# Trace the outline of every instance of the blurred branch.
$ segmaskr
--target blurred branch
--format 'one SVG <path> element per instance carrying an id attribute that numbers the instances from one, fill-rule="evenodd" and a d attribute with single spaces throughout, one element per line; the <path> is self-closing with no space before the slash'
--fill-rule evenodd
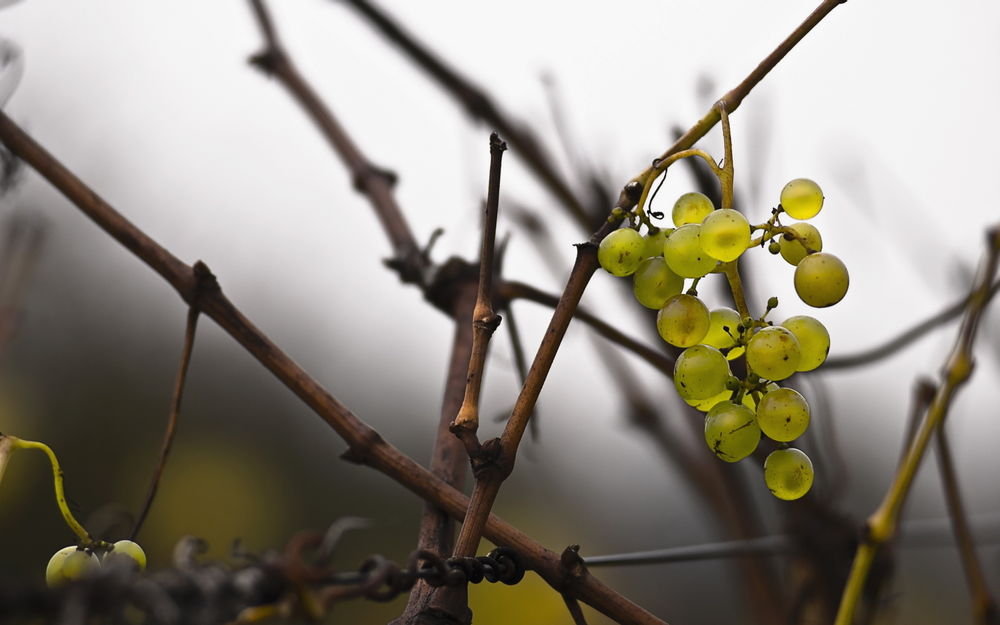
<path id="1" fill-rule="evenodd" d="M 422 253 L 394 196 L 393 189 L 396 178 L 394 174 L 371 163 L 355 144 L 330 110 L 300 73 L 283 48 L 264 0 L 249 0 L 265 42 L 265 49 L 251 57 L 250 63 L 269 76 L 276 78 L 303 108 L 338 155 L 352 176 L 355 189 L 367 196 L 392 245 L 395 256 L 390 265 L 398 271 L 403 282 L 426 285 L 429 261 Z"/>
<path id="2" fill-rule="evenodd" d="M 149 266 L 174 288 L 189 306 L 197 300 L 203 314 L 212 319 L 337 432 L 350 446 L 345 458 L 375 468 L 420 497 L 437 505 L 457 519 L 464 518 L 469 499 L 394 447 L 331 395 L 246 318 L 225 296 L 217 285 L 199 295 L 195 270 L 178 259 L 115 210 L 26 134 L 4 113 L 0 110 L 0 141 L 36 170 L 109 235 Z M 511 547 L 523 556 L 527 565 L 557 590 L 565 584 L 559 556 L 507 523 L 491 515 L 486 521 L 484 533 L 493 543 Z M 659 619 L 629 601 L 587 573 L 574 580 L 574 596 L 621 623 L 663 623 Z"/>
<path id="3" fill-rule="evenodd" d="M 416 64 L 429 75 L 450 95 L 459 101 L 471 118 L 480 120 L 506 138 L 519 157 L 525 160 L 529 168 L 561 203 L 584 229 L 593 229 L 599 225 L 599 220 L 603 218 L 603 207 L 592 207 L 600 210 L 589 214 L 571 189 L 572 185 L 559 173 L 534 133 L 525 124 L 514 120 L 500 109 L 489 95 L 458 72 L 411 35 L 405 31 L 386 13 L 367 0 L 347 0 L 347 4 L 356 10 L 384 37 L 397 46 Z"/>
<path id="4" fill-rule="evenodd" d="M 824 370 L 854 367 L 869 364 L 894 354 L 939 326 L 960 316 L 970 301 L 971 296 L 966 296 L 962 300 L 957 301 L 938 313 L 883 344 L 851 355 L 831 357 L 823 364 Z M 1000 281 L 996 281 L 989 289 L 986 296 L 988 301 L 994 297 L 1000 288 Z"/>
<path id="5" fill-rule="evenodd" d="M 151 508 L 154 499 L 174 440 L 185 383 L 192 353 L 199 312 L 198 308 L 193 305 L 188 310 L 183 348 L 172 396 L 168 418 L 158 462 L 150 483 L 145 501 L 130 533 L 129 539 L 134 541 L 139 533 Z"/>
<path id="6" fill-rule="evenodd" d="M 482 231 L 477 297 L 472 317 L 473 340 L 471 357 L 469 362 L 463 403 L 449 428 L 462 442 L 470 458 L 474 462 L 482 452 L 481 445 L 476 434 L 479 424 L 479 400 L 489 343 L 502 318 L 494 312 L 493 299 L 493 284 L 496 228 L 499 209 L 499 199 L 502 156 L 507 147 L 495 132 L 490 135 L 490 162 L 488 193 Z"/>
<path id="7" fill-rule="evenodd" d="M 899 511 L 906 499 L 911 485 L 931 439 L 946 417 L 954 394 L 969 378 L 973 370 L 972 348 L 982 314 L 988 301 L 1000 251 L 1000 227 L 995 227 L 987 232 L 987 249 L 982 266 L 969 299 L 955 345 L 945 364 L 941 382 L 903 462 L 897 471 L 892 484 L 880 505 L 867 521 L 866 534 L 858 549 L 842 598 L 835 625 L 850 625 L 853 620 L 856 605 L 863 589 L 879 546 L 892 538 L 896 530 Z"/>
<path id="8" fill-rule="evenodd" d="M 969 525 L 967 514 L 961 496 L 958 478 L 945 430 L 943 424 L 937 429 L 936 446 L 938 466 L 953 531 L 972 598 L 972 609 L 974 620 L 978 625 L 997 625 L 998 621 L 997 606 L 990 593 L 981 564 L 976 554 L 975 543 Z"/>
<path id="9" fill-rule="evenodd" d="M 796 548 L 791 536 L 784 535 L 775 535 L 739 540 L 654 550 L 584 557 L 587 566 L 612 566 L 668 563 L 720 559 L 749 555 L 773 555 L 787 552 Z"/>
<path id="10" fill-rule="evenodd" d="M 3 244 L 0 250 L 0 351 L 5 347 L 17 330 L 21 313 L 21 302 L 25 287 L 38 260 L 46 237 L 46 228 L 41 219 L 36 215 L 28 213 L 10 215 L 3 225 Z M 13 158 L 12 162 L 20 162 Z"/>

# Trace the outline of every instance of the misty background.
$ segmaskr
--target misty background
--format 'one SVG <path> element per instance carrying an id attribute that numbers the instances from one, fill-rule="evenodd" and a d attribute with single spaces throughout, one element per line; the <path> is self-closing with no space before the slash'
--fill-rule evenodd
<path id="1" fill-rule="evenodd" d="M 432 447 L 453 325 L 381 264 L 391 250 L 373 214 L 324 140 L 285 91 L 246 63 L 263 44 L 246 2 L 25 1 L 0 3 L 0 36 L 21 50 L 21 82 L 3 110 L 107 201 L 186 263 L 204 259 L 238 307 L 332 393 L 401 450 L 425 464 Z M 816 314 L 832 334 L 831 356 L 850 354 L 889 338 L 963 296 L 984 248 L 984 230 L 1000 218 L 993 192 L 1000 125 L 990 106 L 1000 95 L 1000 5 L 983 0 L 949 4 L 854 0 L 833 11 L 761 84 L 732 116 L 737 192 L 752 223 L 765 221 L 785 181 L 808 176 L 822 185 L 827 203 L 814 223 L 851 271 L 851 289 L 842 303 L 814 314 L 793 294 L 791 266 L 763 252 L 749 252 L 758 310 L 769 295 L 780 297 L 779 315 Z M 412 2 L 382 0 L 381 6 L 541 135 L 564 173 L 576 158 L 596 166 L 616 189 L 672 143 L 672 127 L 687 128 L 743 77 L 814 8 L 806 2 L 621 2 L 617 4 Z M 45 237 L 18 299 L 14 331 L 0 356 L 0 431 L 51 444 L 67 473 L 67 490 L 86 525 L 133 514 L 141 503 L 158 453 L 183 334 L 186 306 L 162 280 L 93 225 L 33 171 L 25 171 L 18 187 L 0 199 L 0 221 L 29 220 Z M 338 460 L 345 446 L 334 433 L 209 320 L 201 320 L 177 438 L 155 505 L 140 538 L 154 567 L 168 565 L 171 547 L 185 533 L 208 539 L 212 558 L 226 558 L 236 537 L 252 552 L 280 546 L 297 530 L 323 528 L 340 516 L 366 516 L 374 526 L 351 536 L 341 557 L 348 569 L 370 552 L 401 560 L 413 549 L 422 502 L 379 473 Z M 579 542 L 585 555 L 715 542 L 726 538 L 679 475 L 667 470 L 649 441 L 628 425 L 614 384 L 600 364 L 588 328 L 573 324 L 539 402 L 540 437 L 527 441 L 495 511 L 552 549 Z M 371 160 L 400 174 L 396 195 L 419 241 L 443 227 L 433 258 L 476 257 L 489 160 L 488 133 L 345 5 L 321 0 L 269 3 L 288 52 Z M 875 508 L 892 478 L 916 377 L 937 374 L 958 327 L 952 323 L 875 366 L 813 374 L 825 383 L 830 408 L 814 418 L 832 423 L 850 474 L 837 508 L 861 520 Z M 979 552 L 993 588 L 1000 585 L 999 523 L 998 312 L 985 316 L 974 377 L 954 402 L 948 429 L 968 509 L 989 523 Z M 511 232 L 504 275 L 559 293 L 582 233 L 511 150 L 503 163 L 500 233 Z M 50 554 L 73 541 L 51 497 L 51 472 L 41 454 L 17 453 L 0 487 L 0 574 L 40 577 Z M 595 570 L 608 584 L 671 623 L 714 623 L 742 613 L 739 578 L 725 561 Z M 902 549 L 886 612 L 899 623 L 971 623 L 957 552 L 943 549 Z M 518 587 L 471 587 L 476 623 L 569 623 L 561 599 L 534 576 Z M 611 276 L 597 273 L 582 303 L 631 335 L 658 341 Z M 508 415 L 519 386 L 503 324 L 492 341 L 482 414 Z M 515 203 L 547 222 L 563 265 L 559 276 L 504 210 Z M 939 478 L 930 453 L 907 508 L 907 520 L 945 517 Z M 645 391 L 662 403 L 664 421 L 680 419 L 671 383 L 626 354 Z M 759 469 L 746 462 L 726 469 L 745 473 L 771 532 L 780 533 L 779 505 L 763 487 Z M 387 606 L 356 600 L 333 613 L 350 622 L 379 623 L 400 612 L 401 600 Z M 515 304 L 527 351 L 533 353 L 551 312 L 528 302 Z M 661 211 L 695 184 L 686 169 L 674 168 L 656 200 Z M 698 145 L 722 158 L 718 129 Z M 559 145 L 557 119 L 572 139 L 572 158 Z M 503 424 L 487 420 L 480 437 L 498 435 Z"/>

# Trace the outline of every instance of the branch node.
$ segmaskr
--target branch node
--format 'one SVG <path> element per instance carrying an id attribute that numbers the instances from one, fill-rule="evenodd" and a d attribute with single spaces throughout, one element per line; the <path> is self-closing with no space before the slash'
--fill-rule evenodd
<path id="1" fill-rule="evenodd" d="M 398 181 L 398 175 L 392 170 L 375 165 L 371 163 L 366 163 L 358 168 L 353 173 L 352 185 L 355 191 L 362 193 L 366 192 L 368 188 L 369 182 L 372 178 L 381 178 L 390 189 L 394 187 Z"/>
<path id="2" fill-rule="evenodd" d="M 585 562 L 579 554 L 580 545 L 574 544 L 566 547 L 563 551 L 560 557 L 560 565 L 563 575 L 563 581 L 568 587 L 585 576 L 587 572 Z"/>

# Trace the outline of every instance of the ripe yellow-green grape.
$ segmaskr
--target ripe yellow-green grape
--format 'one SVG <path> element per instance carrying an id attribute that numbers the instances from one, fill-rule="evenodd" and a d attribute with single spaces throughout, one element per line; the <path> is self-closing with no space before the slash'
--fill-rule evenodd
<path id="1" fill-rule="evenodd" d="M 644 246 L 642 254 L 643 258 L 661 256 L 663 252 L 663 248 L 666 238 L 673 230 L 672 228 L 669 229 L 658 229 L 655 233 L 644 235 Z"/>
<path id="2" fill-rule="evenodd" d="M 107 554 L 106 558 L 126 559 L 140 572 L 145 570 L 147 562 L 146 556 L 142 548 L 136 543 L 130 540 L 121 540 L 114 543 L 112 550 Z"/>
<path id="3" fill-rule="evenodd" d="M 772 494 L 779 499 L 788 500 L 799 499 L 810 490 L 814 477 L 814 471 L 811 461 L 805 453 L 797 449 L 789 448 L 776 450 L 767 456 L 764 465 L 764 476 L 766 485 Z"/>
<path id="4" fill-rule="evenodd" d="M 762 328 L 748 340 L 746 352 L 747 365 L 762 378 L 774 381 L 783 380 L 796 372 L 801 358 L 801 349 L 794 334 L 787 329 L 779 326 Z"/>
<path id="5" fill-rule="evenodd" d="M 846 267 L 840 259 L 832 254 L 822 252 L 806 256 L 798 263 L 794 276 L 794 287 L 801 300 L 811 306 L 819 308 L 831 306 L 842 300 L 848 290 L 849 282 L 849 275 Z"/>
<path id="6" fill-rule="evenodd" d="M 797 370 L 801 372 L 814 370 L 826 360 L 830 347 L 830 335 L 821 322 L 810 316 L 802 315 L 788 318 L 780 325 L 793 333 L 799 342 L 801 357 Z"/>
<path id="7" fill-rule="evenodd" d="M 610 233 L 601 241 L 598 251 L 598 259 L 600 266 L 613 275 L 621 277 L 632 274 L 637 268 L 643 259 L 643 253 L 645 242 L 642 236 L 637 232 L 629 228 L 622 228 Z"/>
<path id="8" fill-rule="evenodd" d="M 808 404 L 803 396 L 793 389 L 787 388 L 781 388 L 765 393 L 757 407 L 757 422 L 763 434 L 778 442 L 789 442 L 801 436 L 807 430 L 810 420 L 810 412 Z"/>
<path id="9" fill-rule="evenodd" d="M 738 326 L 741 320 L 739 313 L 733 309 L 722 307 L 710 311 L 710 328 L 701 342 L 718 349 L 732 348 L 736 343 L 735 337 L 739 336 Z"/>
<path id="10" fill-rule="evenodd" d="M 750 408 L 726 400 L 715 405 L 706 415 L 705 428 L 705 439 L 708 446 L 719 458 L 727 462 L 736 462 L 750 455 L 758 446 L 761 433 L 756 421 L 756 416 Z"/>
<path id="11" fill-rule="evenodd" d="M 669 298 L 680 293 L 683 287 L 683 278 L 675 274 L 667 265 L 665 259 L 661 256 L 657 256 L 643 260 L 633 275 L 633 292 L 636 299 L 641 305 L 651 309 L 661 309 Z"/>
<path id="12" fill-rule="evenodd" d="M 664 340 L 672 345 L 684 348 L 693 346 L 701 342 L 708 330 L 709 324 L 709 313 L 707 307 L 696 297 L 685 294 L 677 294 L 668 299 L 657 315 L 657 331 Z"/>
<path id="13" fill-rule="evenodd" d="M 46 568 L 46 582 L 49 587 L 55 587 L 83 577 L 100 566 L 100 562 L 96 556 L 75 546 L 69 546 L 58 550 L 50 559 Z"/>
<path id="14" fill-rule="evenodd" d="M 723 262 L 733 261 L 743 254 L 750 242 L 750 226 L 746 218 L 738 211 L 731 209 L 719 209 L 707 215 L 701 223 L 700 242 L 703 251 L 710 257 Z"/>
<path id="15" fill-rule="evenodd" d="M 700 224 L 705 217 L 710 213 L 716 209 L 710 198 L 699 192 L 690 192 L 682 195 L 675 203 L 672 212 L 672 219 L 675 226 L 680 227 L 687 224 Z"/>
<path id="16" fill-rule="evenodd" d="M 719 350 L 709 346 L 699 344 L 686 349 L 680 354 L 675 362 L 673 375 L 676 388 L 682 398 L 691 400 L 706 399 L 716 395 L 725 390 L 726 382 L 731 374 L 728 362 Z"/>
<path id="17" fill-rule="evenodd" d="M 687 278 L 701 278 L 716 267 L 717 261 L 703 251 L 700 242 L 701 225 L 697 224 L 687 224 L 673 231 L 665 240 L 663 255 L 671 269 L 680 276 Z"/>
<path id="18" fill-rule="evenodd" d="M 780 203 L 785 212 L 794 219 L 805 220 L 814 217 L 822 209 L 824 197 L 818 184 L 811 180 L 803 178 L 799 178 L 791 181 L 785 185 L 780 194 Z"/>
<path id="19" fill-rule="evenodd" d="M 683 399 L 686 403 L 701 412 L 707 412 L 712 409 L 715 405 L 723 401 L 730 401 L 734 392 L 727 389 L 712 397 L 707 399 L 695 400 Z M 755 408 L 751 394 L 745 394 L 742 401 L 743 405 L 752 410 Z"/>
<path id="20" fill-rule="evenodd" d="M 787 235 L 780 235 L 779 240 L 779 253 L 785 261 L 794 266 L 798 264 L 807 254 L 806 248 L 796 239 Z M 803 222 L 793 223 L 790 227 L 805 240 L 807 246 L 814 252 L 820 252 L 822 248 L 822 239 L 819 230 L 811 224 Z"/>

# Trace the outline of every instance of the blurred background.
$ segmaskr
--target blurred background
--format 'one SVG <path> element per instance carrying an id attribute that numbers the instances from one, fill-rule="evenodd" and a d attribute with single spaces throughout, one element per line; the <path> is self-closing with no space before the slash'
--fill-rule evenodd
<path id="1" fill-rule="evenodd" d="M 282 88 L 246 63 L 263 44 L 246 2 L 0 1 L 0 35 L 5 41 L 0 97 L 21 78 L 3 110 L 121 212 L 185 262 L 206 261 L 233 302 L 326 388 L 402 450 L 425 464 L 432 448 L 453 324 L 382 265 L 391 250 L 373 214 L 322 137 Z M 1000 125 L 989 106 L 1000 96 L 1000 5 L 982 0 L 954 4 L 856 0 L 837 9 L 774 70 L 733 115 L 737 194 L 752 223 L 766 220 L 785 181 L 807 176 L 822 184 L 827 204 L 814 223 L 851 271 L 851 289 L 843 303 L 817 314 L 834 337 L 830 357 L 849 355 L 884 341 L 964 296 L 984 247 L 983 230 L 1000 216 L 993 193 Z M 88 221 L 37 174 L 26 170 L 0 199 L 6 306 L 0 368 L 0 431 L 49 443 L 60 457 L 78 515 L 96 525 L 124 527 L 141 504 L 160 444 L 184 329 L 185 305 L 163 281 Z M 584 169 L 617 190 L 749 71 L 814 8 L 803 1 L 747 2 L 489 3 L 380 1 L 379 5 L 536 131 L 562 174 L 578 182 Z M 323 528 L 340 516 L 365 516 L 373 528 L 352 534 L 340 557 L 349 569 L 370 552 L 401 560 L 414 547 L 421 502 L 379 473 L 340 461 L 341 439 L 211 322 L 201 321 L 174 451 L 141 539 L 154 567 L 168 565 L 173 543 L 188 533 L 210 541 L 210 557 L 227 558 L 236 537 L 251 552 L 280 546 L 297 530 Z M 573 325 L 538 404 L 539 435 L 528 440 L 495 510 L 554 551 L 578 542 L 584 555 L 700 544 L 729 538 L 687 481 L 627 419 L 625 404 L 586 326 Z M 353 10 L 338 1 L 272 2 L 275 20 L 290 54 L 371 160 L 400 174 L 397 196 L 419 240 L 444 227 L 432 257 L 476 257 L 488 166 L 488 133 Z M 917 376 L 936 375 L 956 334 L 952 322 L 888 359 L 863 367 L 811 374 L 793 385 L 824 396 L 805 443 L 844 460 L 818 465 L 817 492 L 826 505 L 860 522 L 880 501 L 895 467 Z M 1000 525 L 998 371 L 1000 312 L 985 317 L 974 378 L 956 400 L 947 426 L 968 507 L 979 521 L 980 554 L 993 588 L 1000 587 Z M 504 161 L 500 234 L 511 233 L 504 275 L 559 293 L 583 232 L 511 150 Z M 716 561 L 599 570 L 600 578 L 671 623 L 745 622 L 746 598 L 732 563 Z M 18 453 L 0 486 L 0 575 L 40 578 L 50 554 L 72 541 L 51 497 L 51 473 L 41 454 Z M 936 548 L 900 547 L 896 575 L 882 598 L 884 623 L 971 623 L 967 588 L 945 524 Z M 533 576 L 517 587 L 472 587 L 476 623 L 569 623 L 560 598 Z M 484 437 L 498 434 L 520 387 L 504 325 L 493 338 L 484 397 Z M 597 273 L 582 303 L 630 335 L 657 342 L 652 324 L 609 274 Z M 810 312 L 793 293 L 791 266 L 760 251 L 749 255 L 756 310 L 776 294 L 781 317 Z M 630 355 L 623 360 L 676 436 L 688 434 L 670 382 Z M 749 461 L 721 469 L 741 476 L 769 534 L 782 532 L 787 507 L 766 493 L 758 467 Z M 906 512 L 908 522 L 946 516 L 933 453 L 924 464 Z M 401 611 L 401 600 L 389 605 L 355 602 L 336 607 L 333 619 L 380 624 Z M 531 355 L 551 313 L 527 301 L 514 307 Z M 661 211 L 697 184 L 689 170 L 674 168 L 656 200 Z M 528 215 L 543 221 L 554 245 L 540 247 L 512 217 Z M 700 144 L 721 159 L 721 138 L 716 130 Z"/>

